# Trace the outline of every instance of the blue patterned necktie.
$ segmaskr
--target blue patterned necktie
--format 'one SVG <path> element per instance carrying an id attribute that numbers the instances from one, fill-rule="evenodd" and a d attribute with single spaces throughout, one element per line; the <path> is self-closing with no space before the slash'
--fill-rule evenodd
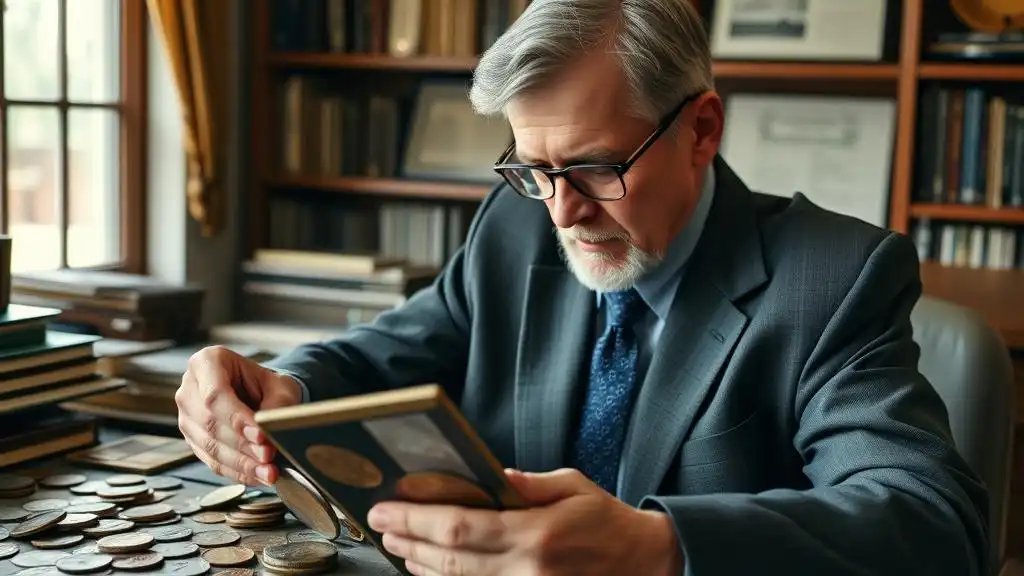
<path id="1" fill-rule="evenodd" d="M 633 325 L 646 310 L 645 304 L 638 292 L 633 289 L 627 291 L 604 293 L 603 298 L 608 311 L 605 330 L 595 345 L 592 358 L 586 400 L 581 412 L 579 433 L 575 451 L 576 467 L 588 477 L 611 494 L 616 495 L 618 470 L 625 434 L 633 404 L 637 370 L 638 344 Z"/>

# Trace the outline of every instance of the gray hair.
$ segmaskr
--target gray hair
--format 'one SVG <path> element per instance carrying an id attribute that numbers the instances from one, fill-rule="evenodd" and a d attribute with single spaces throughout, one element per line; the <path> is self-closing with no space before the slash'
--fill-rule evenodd
<path id="1" fill-rule="evenodd" d="M 469 98 L 477 113 L 488 116 L 504 114 L 506 106 L 517 96 L 539 87 L 554 76 L 558 69 L 599 46 L 619 56 L 625 80 L 633 88 L 634 114 L 654 122 L 688 95 L 713 88 L 713 77 L 707 35 L 698 13 L 689 0 L 533 0 L 526 10 L 482 56 L 476 69 Z"/>

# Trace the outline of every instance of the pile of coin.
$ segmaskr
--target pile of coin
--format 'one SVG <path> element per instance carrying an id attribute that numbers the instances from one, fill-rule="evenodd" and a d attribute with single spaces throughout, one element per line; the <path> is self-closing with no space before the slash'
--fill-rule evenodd
<path id="1" fill-rule="evenodd" d="M 271 574 L 305 575 L 330 571 L 338 565 L 338 547 L 331 540 L 344 532 L 352 540 L 363 538 L 306 480 L 300 477 L 283 489 L 284 497 L 252 490 L 242 485 L 225 486 L 188 499 L 185 492 L 177 492 L 184 484 L 177 478 L 120 474 L 94 480 L 80 474 L 61 474 L 37 477 L 0 475 L 0 499 L 22 500 L 21 505 L 0 504 L 0 561 L 7 560 L 17 568 L 48 574 L 87 575 L 122 571 L 171 573 L 180 576 L 198 576 L 214 568 L 226 576 L 252 576 L 257 570 Z M 243 533 L 262 529 L 286 527 L 300 517 L 317 519 L 314 529 L 304 527 L 287 532 Z M 0 572 L 7 573 L 1 563 Z"/>

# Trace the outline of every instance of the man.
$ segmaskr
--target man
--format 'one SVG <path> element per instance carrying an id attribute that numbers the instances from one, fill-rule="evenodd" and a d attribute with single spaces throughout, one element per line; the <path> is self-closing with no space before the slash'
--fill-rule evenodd
<path id="1" fill-rule="evenodd" d="M 497 166 L 505 182 L 480 207 L 465 244 L 433 285 L 401 307 L 330 342 L 305 346 L 273 363 L 273 372 L 215 347 L 193 357 L 177 398 L 182 431 L 200 457 L 219 473 L 248 482 L 275 482 L 271 451 L 252 419 L 253 410 L 425 382 L 442 383 L 533 505 L 525 511 L 498 512 L 392 502 L 376 506 L 366 520 L 415 575 L 647 574 L 981 575 L 987 561 L 987 493 L 953 447 L 944 405 L 918 370 L 909 314 L 921 292 L 915 249 L 905 237 L 820 209 L 801 196 L 789 199 L 751 193 L 717 154 L 725 113 L 713 89 L 707 41 L 697 14 L 685 0 L 536 0 L 479 62 L 470 98 L 481 114 L 506 113 L 516 140 Z"/>

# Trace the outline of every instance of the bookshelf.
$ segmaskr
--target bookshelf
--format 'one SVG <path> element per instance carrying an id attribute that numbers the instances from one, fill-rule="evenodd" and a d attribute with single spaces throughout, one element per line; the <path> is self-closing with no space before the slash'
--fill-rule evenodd
<path id="1" fill-rule="evenodd" d="M 964 29 L 945 2 L 924 10 L 924 0 L 890 0 L 885 56 L 881 62 L 800 62 L 716 61 L 713 69 L 722 94 L 749 90 L 882 96 L 894 97 L 898 108 L 890 179 L 888 224 L 894 230 L 912 236 L 916 222 L 929 221 L 966 225 L 1003 226 L 1024 230 L 1024 207 L 995 207 L 923 200 L 916 192 L 921 177 L 919 166 L 923 94 L 933 85 L 1001 87 L 1024 80 L 1024 64 L 987 64 L 929 60 L 926 48 L 939 32 Z M 249 252 L 268 245 L 272 198 L 310 198 L 365 202 L 400 200 L 450 202 L 472 205 L 488 193 L 488 185 L 407 179 L 393 173 L 384 178 L 361 175 L 284 175 L 278 170 L 273 143 L 281 138 L 274 126 L 281 116 L 275 94 L 283 79 L 293 75 L 337 76 L 341 85 L 374 85 L 408 87 L 423 77 L 448 76 L 468 79 L 477 61 L 475 54 L 391 56 L 383 51 L 275 50 L 272 42 L 273 0 L 258 0 L 254 8 L 253 133 L 254 185 L 250 198 Z M 998 329 L 1011 347 L 1024 349 L 1024 316 L 1001 312 L 1024 307 L 1024 276 L 1019 271 L 979 269 L 964 265 L 944 266 L 928 260 L 922 267 L 926 291 L 978 310 Z M 712 14 L 714 0 L 695 0 L 706 19 Z"/>

